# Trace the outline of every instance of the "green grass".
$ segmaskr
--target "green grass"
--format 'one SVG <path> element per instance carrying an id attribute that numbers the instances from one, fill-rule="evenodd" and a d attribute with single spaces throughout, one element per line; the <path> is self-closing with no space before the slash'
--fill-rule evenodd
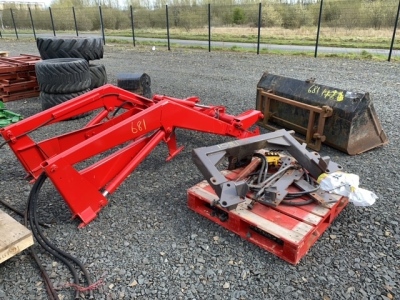
<path id="1" fill-rule="evenodd" d="M 359 53 L 336 53 L 332 54 L 328 53 L 318 53 L 317 57 L 322 58 L 324 57 L 329 58 L 343 58 L 355 60 L 387 61 L 387 55 L 372 54 L 364 50 Z M 269 54 L 274 55 L 288 55 L 295 56 L 314 57 L 314 51 L 307 52 L 301 51 L 274 50 L 263 48 L 261 47 L 259 53 L 261 55 Z M 244 48 L 236 45 L 228 48 L 220 47 L 212 47 L 211 51 L 231 52 L 240 53 L 252 53 L 256 54 L 256 50 L 248 48 Z M 137 41 L 136 45 L 139 49 L 144 48 L 148 46 L 156 46 L 159 51 L 162 50 L 168 51 L 166 42 L 157 42 Z M 172 43 L 170 45 L 171 50 L 178 49 L 208 50 L 208 46 L 194 45 L 184 45 Z M 131 43 L 133 42 L 124 40 L 116 39 L 108 39 L 106 43 L 113 43 L 123 45 L 133 44 Z M 399 62 L 400 58 L 392 57 L 391 60 L 393 62 Z"/>
<path id="2" fill-rule="evenodd" d="M 367 31 L 355 30 L 353 34 L 350 30 L 346 30 L 334 31 L 334 35 L 331 31 L 327 30 L 319 35 L 319 46 L 335 47 L 356 48 L 385 49 L 389 49 L 391 41 L 390 30 L 385 30 L 382 34 L 370 35 Z M 273 29 L 263 28 L 259 43 L 283 45 L 295 45 L 314 46 L 316 42 L 316 31 L 311 29 L 303 30 L 299 29 L 298 32 L 281 29 Z M 230 31 L 226 32 L 222 29 L 211 31 L 211 40 L 221 42 L 252 43 L 257 43 L 258 37 L 257 32 L 253 32 L 257 29 L 242 29 L 245 31 L 241 33 L 239 28 L 237 33 Z M 187 31 L 176 29 L 170 29 L 170 39 L 191 40 L 208 41 L 209 38 L 207 30 L 197 30 Z M 148 38 L 156 38 L 167 39 L 167 29 L 141 29 L 135 31 L 135 37 Z M 106 31 L 106 36 L 117 36 L 132 37 L 132 31 L 128 30 L 110 31 Z"/>
<path id="3" fill-rule="evenodd" d="M 344 53 L 338 54 L 322 53 L 318 53 L 318 57 L 334 57 L 350 59 L 381 61 L 387 61 L 387 55 L 381 55 L 373 54 L 364 50 L 359 53 Z M 122 36 L 131 37 L 131 32 L 127 31 L 119 31 L 118 34 L 115 32 L 106 32 L 106 44 L 113 44 L 133 47 L 131 39 L 119 39 L 118 36 Z M 261 46 L 259 54 L 286 55 L 314 57 L 314 51 L 305 52 L 301 51 L 276 50 L 266 49 Z M 211 51 L 237 52 L 242 53 L 256 53 L 255 48 L 248 48 L 240 47 L 240 44 L 229 47 L 218 47 L 212 46 Z M 275 40 L 271 41 L 272 44 L 293 45 L 304 45 L 315 46 L 315 42 L 308 41 L 305 38 L 302 42 L 298 40 L 281 38 L 282 39 L 275 38 Z M 164 49 L 167 50 L 167 41 L 161 41 L 157 42 L 153 41 L 140 41 L 136 40 L 135 44 L 138 49 L 150 46 L 156 46 L 160 50 Z M 208 45 L 182 45 L 174 43 L 170 43 L 170 49 L 195 49 L 208 50 Z M 350 42 L 350 40 L 355 38 L 350 38 L 346 45 L 350 47 L 356 48 L 361 45 L 366 48 L 382 48 L 382 40 L 380 43 L 376 42 L 376 47 L 372 47 L 371 42 L 365 43 L 360 43 L 356 41 Z M 338 43 L 324 44 L 323 38 L 318 46 L 339 46 L 343 48 L 344 42 Z M 67 31 L 62 32 L 57 32 L 57 36 L 68 35 L 75 35 L 75 32 Z M 14 31 L 12 31 L 10 36 L 4 37 L 3 35 L 3 40 L 16 40 Z M 152 36 L 154 38 L 158 38 L 167 39 L 166 35 L 157 34 Z M 21 39 L 34 41 L 33 36 L 19 37 Z M 30 30 L 20 30 L 19 33 L 24 34 L 31 34 Z M 390 61 L 395 62 L 400 61 L 400 58 L 392 56 Z M 134 36 L 139 37 L 141 36 L 150 37 L 146 34 L 142 33 Z M 218 41 L 218 38 L 213 36 L 212 41 Z M 239 42 L 233 38 L 228 41 L 235 42 Z M 176 39 L 177 37 L 171 35 L 170 39 Z M 201 39 L 204 41 L 208 41 L 208 35 L 207 38 Z M 187 36 L 188 39 L 194 39 L 194 37 Z M 197 34 L 195 39 L 199 40 Z M 256 44 L 256 40 L 251 42 Z"/>
<path id="4" fill-rule="evenodd" d="M 382 49 L 389 49 L 391 41 L 391 34 L 390 30 L 385 30 L 381 32 L 370 33 L 366 30 L 340 30 L 326 29 L 320 33 L 319 42 L 319 46 L 353 48 Z M 271 29 L 267 28 L 263 28 L 261 32 L 260 43 L 265 44 L 314 46 L 316 42 L 316 34 L 315 29 L 309 28 L 294 30 L 287 30 L 280 28 Z M 233 28 L 212 28 L 211 36 L 211 40 L 217 42 L 257 43 L 258 37 L 256 28 L 237 28 L 237 31 L 231 30 Z M 208 41 L 209 38 L 207 29 L 195 29 L 188 31 L 180 29 L 170 29 L 170 39 L 191 40 Z M 166 29 L 139 29 L 135 31 L 135 37 L 140 38 L 152 38 L 167 39 L 167 34 Z M 125 30 L 105 30 L 105 36 L 117 38 L 118 37 L 132 37 L 132 31 L 127 29 Z M 56 31 L 56 36 L 67 35 L 76 35 L 76 31 Z M 2 30 L 2 35 L 15 36 L 15 31 L 11 29 Z M 32 30 L 26 29 L 18 29 L 18 34 L 29 34 L 33 36 Z M 394 48 L 400 50 L 399 43 L 395 43 Z M 93 34 L 93 33 L 82 32 L 79 34 Z M 45 33 L 52 35 L 52 30 Z M 101 31 L 94 33 L 101 36 Z M 37 31 L 37 35 L 43 32 Z"/>

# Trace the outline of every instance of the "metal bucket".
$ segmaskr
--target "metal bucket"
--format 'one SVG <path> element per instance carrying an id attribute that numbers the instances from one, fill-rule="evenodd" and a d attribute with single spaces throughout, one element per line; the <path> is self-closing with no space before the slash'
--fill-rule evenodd
<path id="1" fill-rule="evenodd" d="M 304 81 L 272 74 L 265 72 L 258 83 L 257 90 L 256 108 L 264 114 L 264 118 L 260 123 L 260 125 L 271 130 L 279 129 L 272 124 L 293 130 L 305 136 L 304 142 L 312 149 L 319 151 L 322 142 L 334 148 L 352 155 L 361 153 L 388 143 L 387 137 L 383 130 L 371 100 L 369 93 L 361 93 L 348 91 L 315 83 L 315 79 L 309 79 Z"/>

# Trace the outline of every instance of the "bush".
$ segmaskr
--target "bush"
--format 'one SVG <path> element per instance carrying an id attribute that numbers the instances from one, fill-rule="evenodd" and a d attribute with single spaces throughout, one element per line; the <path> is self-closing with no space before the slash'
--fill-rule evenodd
<path id="1" fill-rule="evenodd" d="M 193 28 L 199 28 L 207 25 L 207 11 L 206 11 L 200 7 L 176 6 L 172 6 L 169 10 L 169 23 L 171 27 L 183 27 L 186 31 L 190 31 Z"/>
<path id="2" fill-rule="evenodd" d="M 370 0 L 334 1 L 324 1 L 322 13 L 322 26 L 351 28 L 392 28 L 395 22 L 398 0 Z M 294 1 L 290 4 L 276 1 L 263 1 L 261 16 L 261 27 L 281 27 L 289 29 L 299 28 L 303 26 L 316 26 L 319 18 L 320 3 L 300 4 L 305 1 Z M 259 19 L 259 4 L 249 1 L 239 5 L 226 3 L 235 3 L 231 1 L 222 1 L 210 0 L 211 6 L 211 25 L 216 27 L 223 26 L 241 25 L 258 26 Z M 169 26 L 174 27 L 179 27 L 189 31 L 194 28 L 201 28 L 208 25 L 208 4 L 191 5 L 169 5 Z M 134 26 L 139 29 L 150 28 L 166 28 L 166 11 L 164 5 L 151 9 L 135 5 L 134 10 Z M 95 31 L 101 28 L 98 6 L 77 4 L 75 11 L 76 18 L 79 31 Z M 75 30 L 71 1 L 63 0 L 54 0 L 52 4 L 53 19 L 56 30 Z M 131 29 L 130 10 L 121 10 L 110 6 L 102 6 L 104 28 L 112 30 Z M 15 21 L 17 28 L 28 28 L 32 27 L 28 8 L 24 6 L 8 3 L 3 6 L 2 22 L 7 29 L 12 29 L 13 25 L 10 8 L 12 8 Z M 52 30 L 52 25 L 49 10 L 38 7 L 31 7 L 32 15 L 35 30 Z"/>
<path id="3" fill-rule="evenodd" d="M 281 24 L 284 28 L 291 29 L 299 28 L 302 26 L 306 26 L 312 24 L 312 18 L 310 18 L 310 11 L 304 6 L 300 4 L 282 4 L 277 7 L 277 11 L 278 11 L 282 19 L 282 24 Z"/>
<path id="4" fill-rule="evenodd" d="M 157 9 L 153 10 L 143 9 L 141 8 L 134 12 L 134 22 L 135 28 L 165 28 L 166 26 L 166 18 L 165 9 Z"/>
<path id="5" fill-rule="evenodd" d="M 274 27 L 275 26 L 279 27 L 282 25 L 283 21 L 281 14 L 271 5 L 269 5 L 264 8 L 262 12 L 262 26 L 270 27 Z"/>
<path id="6" fill-rule="evenodd" d="M 237 25 L 240 25 L 245 23 L 246 16 L 244 11 L 243 9 L 239 7 L 235 7 L 233 11 L 233 23 Z"/>
<path id="7" fill-rule="evenodd" d="M 130 16 L 122 11 L 115 9 L 111 8 L 107 8 L 102 10 L 103 19 L 104 25 L 104 27 L 108 29 L 115 30 L 130 28 Z"/>
<path id="8" fill-rule="evenodd" d="M 62 30 L 60 31 L 73 30 L 74 28 L 74 24 L 72 8 L 52 8 L 52 13 L 55 30 Z"/>
<path id="9" fill-rule="evenodd" d="M 353 28 L 360 27 L 360 21 L 362 17 L 360 14 L 361 2 L 361 1 L 357 0 L 359 1 L 354 1 L 342 3 L 343 4 L 337 8 L 341 11 L 339 19 L 336 24 L 340 26 L 341 27 L 349 28 Z M 335 25 L 335 23 L 331 23 L 330 26 Z"/>
<path id="10" fill-rule="evenodd" d="M 371 2 L 367 2 L 363 4 L 360 10 L 360 15 L 365 16 L 361 21 L 361 27 L 371 27 L 377 29 L 384 27 L 390 27 L 394 25 L 395 19 L 395 15 L 393 12 L 395 9 L 395 5 L 391 7 L 389 4 L 383 1 L 375 1 Z"/>
<path id="11" fill-rule="evenodd" d="M 47 30 L 52 29 L 49 11 L 47 10 L 41 10 L 37 9 L 39 10 L 32 10 L 32 16 L 34 23 L 35 28 L 38 29 Z"/>
<path id="12" fill-rule="evenodd" d="M 92 19 L 86 11 L 86 15 L 85 12 L 81 10 L 77 11 L 76 10 L 76 15 L 78 31 L 90 31 L 94 30 L 93 25 Z M 99 25 L 96 25 L 97 29 L 99 28 Z M 97 20 L 99 21 L 99 17 Z"/>
<path id="13" fill-rule="evenodd" d="M 330 24 L 334 23 L 340 19 L 341 13 L 341 7 L 339 3 L 335 2 L 331 3 L 332 2 L 327 2 L 329 3 L 324 4 L 322 12 L 322 21 L 326 23 L 326 24 Z"/>

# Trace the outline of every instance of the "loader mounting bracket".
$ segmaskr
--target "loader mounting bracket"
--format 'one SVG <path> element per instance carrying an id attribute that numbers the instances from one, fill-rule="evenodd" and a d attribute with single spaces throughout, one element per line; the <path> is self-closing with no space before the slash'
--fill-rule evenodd
<path id="1" fill-rule="evenodd" d="M 326 119 L 331 116 L 333 111 L 331 107 L 325 105 L 321 107 L 310 105 L 296 101 L 280 96 L 274 94 L 272 90 L 264 91 L 259 88 L 258 97 L 258 103 L 263 104 L 263 111 L 265 118 L 259 123 L 264 127 L 272 131 L 278 130 L 278 127 L 272 125 L 271 122 L 273 123 L 279 121 L 285 124 L 290 128 L 291 127 L 296 128 L 296 131 L 304 134 L 305 139 L 297 137 L 295 138 L 301 142 L 305 142 L 310 149 L 317 151 L 319 151 L 323 142 L 325 142 L 326 138 L 324 134 L 324 130 Z M 294 124 L 288 120 L 280 118 L 270 110 L 271 101 L 276 101 L 302 109 L 309 112 L 307 126 L 303 127 Z M 262 110 L 259 106 L 257 109 Z"/>
<path id="2" fill-rule="evenodd" d="M 192 151 L 192 157 L 194 162 L 219 198 L 218 202 L 223 208 L 230 209 L 235 209 L 237 205 L 243 202 L 249 189 L 245 179 L 239 176 L 240 180 L 230 180 L 223 175 L 217 166 L 225 157 L 229 160 L 228 169 L 235 169 L 235 162 L 250 161 L 255 151 L 262 149 L 277 149 L 287 151 L 312 177 L 317 178 L 323 173 L 331 173 L 342 169 L 342 167 L 335 162 L 331 161 L 329 157 L 322 157 L 316 152 L 309 152 L 306 148 L 306 144 L 301 144 L 293 137 L 292 132 L 282 129 L 269 133 L 244 139 L 207 147 L 197 148 Z M 287 174 L 283 178 L 284 183 L 274 185 L 273 195 L 270 202 L 275 205 L 280 202 L 276 202 L 276 195 L 283 199 L 280 195 L 285 195 L 287 186 L 296 179 L 298 174 Z M 322 204 L 324 195 L 313 193 L 312 197 Z"/>

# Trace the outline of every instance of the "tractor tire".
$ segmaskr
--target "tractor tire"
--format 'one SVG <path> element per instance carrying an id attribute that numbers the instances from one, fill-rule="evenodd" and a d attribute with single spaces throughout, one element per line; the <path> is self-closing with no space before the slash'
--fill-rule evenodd
<path id="1" fill-rule="evenodd" d="M 35 64 L 35 71 L 40 91 L 53 94 L 66 94 L 78 92 L 90 88 L 91 82 L 89 68 L 89 64 L 86 60 L 78 58 L 59 58 L 55 59 L 43 60 Z"/>
<path id="2" fill-rule="evenodd" d="M 39 51 L 41 58 L 44 60 L 55 58 L 81 58 L 87 60 L 94 60 L 103 58 L 104 49 L 103 45 L 103 41 L 101 37 L 38 37 L 36 41 L 37 47 Z"/>
<path id="3" fill-rule="evenodd" d="M 97 65 L 94 65 L 90 64 L 89 67 L 91 81 L 90 88 L 91 90 L 99 87 L 102 86 L 107 83 L 107 76 L 105 66 L 101 64 Z"/>
<path id="4" fill-rule="evenodd" d="M 91 90 L 87 89 L 82 91 L 74 93 L 62 94 L 53 94 L 44 92 L 40 92 L 40 94 L 39 98 L 41 102 L 42 110 L 44 110 L 48 109 L 77 97 L 84 94 Z M 91 114 L 93 112 L 86 112 L 88 113 L 81 114 L 76 116 L 70 119 L 78 119 L 86 116 Z"/>

